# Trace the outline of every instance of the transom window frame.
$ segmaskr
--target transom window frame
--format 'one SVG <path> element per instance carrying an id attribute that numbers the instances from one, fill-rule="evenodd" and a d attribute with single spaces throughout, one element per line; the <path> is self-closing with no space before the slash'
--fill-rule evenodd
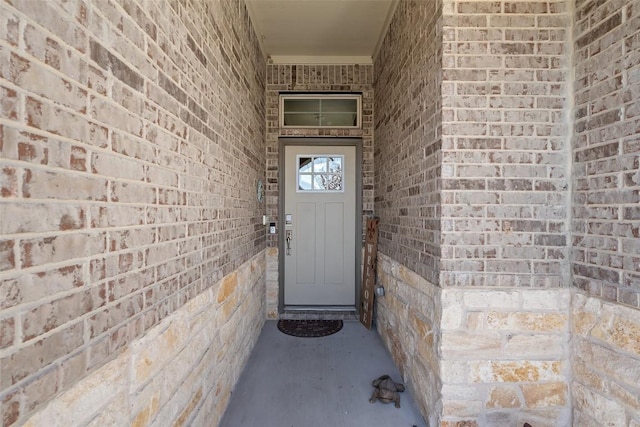
<path id="1" fill-rule="evenodd" d="M 345 156 L 340 154 L 301 154 L 296 156 L 296 193 L 344 193 L 346 184 L 345 179 Z M 327 176 L 325 177 L 336 176 L 340 177 L 340 190 L 328 189 L 303 189 L 300 185 L 300 176 L 310 176 L 312 187 L 316 177 Z M 329 169 L 316 171 L 315 168 L 315 159 L 319 158 L 339 158 L 340 160 L 341 169 L 338 173 L 330 171 Z M 301 172 L 301 158 L 311 158 L 311 164 L 312 168 L 310 172 Z"/>
<path id="2" fill-rule="evenodd" d="M 279 97 L 279 124 L 280 128 L 291 129 L 319 129 L 335 128 L 338 129 L 362 129 L 362 94 L 347 94 L 315 93 L 293 94 L 281 93 Z M 319 111 L 315 112 L 317 115 L 323 115 L 322 106 L 322 100 L 330 100 L 343 99 L 356 101 L 356 111 L 352 112 L 356 114 L 356 121 L 355 125 L 344 126 L 326 125 L 289 125 L 285 124 L 285 114 L 297 113 L 285 110 L 285 101 L 290 99 L 305 100 L 319 100 Z"/>

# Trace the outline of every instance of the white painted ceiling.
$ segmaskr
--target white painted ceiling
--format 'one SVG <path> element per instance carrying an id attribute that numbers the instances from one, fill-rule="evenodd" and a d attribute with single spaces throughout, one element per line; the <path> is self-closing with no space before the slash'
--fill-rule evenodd
<path id="1" fill-rule="evenodd" d="M 275 63 L 371 63 L 371 59 L 378 47 L 398 0 L 246 0 L 249 12 L 264 52 Z"/>

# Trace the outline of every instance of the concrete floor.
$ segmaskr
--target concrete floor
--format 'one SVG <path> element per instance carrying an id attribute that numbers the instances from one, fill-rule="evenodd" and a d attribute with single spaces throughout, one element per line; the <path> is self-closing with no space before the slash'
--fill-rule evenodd
<path id="1" fill-rule="evenodd" d="M 373 390 L 371 381 L 383 374 L 389 374 L 396 382 L 401 382 L 401 377 L 375 330 L 368 331 L 358 321 L 345 321 L 343 329 L 334 335 L 320 338 L 298 338 L 285 335 L 278 330 L 276 321 L 268 321 L 265 326 L 233 393 L 228 407 L 221 423 L 222 427 L 325 427 L 329 426 L 344 427 L 425 427 L 425 423 L 414 403 L 408 390 L 401 394 L 401 408 L 397 410 L 392 403 L 368 403 Z"/>

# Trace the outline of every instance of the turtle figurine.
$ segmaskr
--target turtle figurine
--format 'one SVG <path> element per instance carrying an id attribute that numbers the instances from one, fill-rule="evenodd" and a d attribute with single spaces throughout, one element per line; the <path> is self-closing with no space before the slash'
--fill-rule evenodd
<path id="1" fill-rule="evenodd" d="M 370 403 L 375 403 L 376 399 L 384 403 L 394 402 L 396 408 L 400 408 L 400 399 L 399 392 L 404 392 L 405 388 L 403 384 L 396 383 L 391 379 L 389 375 L 383 375 L 373 381 L 372 385 L 375 389 L 370 399 L 369 398 Z"/>

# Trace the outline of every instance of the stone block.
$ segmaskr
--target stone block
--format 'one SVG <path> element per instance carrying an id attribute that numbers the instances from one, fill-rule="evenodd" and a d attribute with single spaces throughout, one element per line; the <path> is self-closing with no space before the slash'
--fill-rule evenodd
<path id="1" fill-rule="evenodd" d="M 453 400 L 478 401 L 482 399 L 482 390 L 475 385 L 464 385 L 442 384 L 441 395 L 444 400 L 452 399 Z"/>
<path id="2" fill-rule="evenodd" d="M 520 395 L 515 387 L 505 386 L 497 386 L 489 388 L 488 396 L 485 405 L 488 408 L 517 408 L 522 406 L 522 401 Z"/>
<path id="3" fill-rule="evenodd" d="M 523 382 L 544 382 L 551 381 L 560 382 L 564 380 L 566 366 L 567 362 L 559 361 L 537 361 L 521 360 L 519 361 L 487 361 L 469 362 L 469 380 L 473 382 L 489 383 L 502 382 L 518 383 Z"/>
<path id="4" fill-rule="evenodd" d="M 569 335 L 567 334 L 548 335 L 532 334 L 508 334 L 504 346 L 504 350 L 509 356 L 520 357 L 532 357 L 548 359 L 548 358 L 561 359 L 565 357 L 569 354 L 568 350 L 569 346 Z"/>
<path id="5" fill-rule="evenodd" d="M 101 427 L 110 425 L 112 426 L 129 424 L 129 419 L 130 410 L 128 406 L 128 395 L 123 391 L 116 394 L 107 405 L 99 412 L 97 416 L 87 423 L 87 427 Z M 133 422 L 132 425 L 136 425 Z"/>
<path id="6" fill-rule="evenodd" d="M 459 329 L 462 325 L 463 320 L 464 308 L 462 301 L 462 292 L 460 291 L 446 289 L 442 291 L 440 302 L 441 300 L 442 307 L 442 315 L 440 323 L 442 329 L 444 330 Z"/>
<path id="7" fill-rule="evenodd" d="M 164 330 L 150 332 L 143 340 L 136 343 L 132 347 L 133 372 L 132 387 L 136 389 L 141 386 L 170 361 L 181 348 L 188 337 L 182 333 L 186 329 L 185 320 L 173 317 L 168 323 Z"/>
<path id="8" fill-rule="evenodd" d="M 606 313 L 602 316 L 590 332 L 592 336 L 606 342 L 614 347 L 633 354 L 635 358 L 640 358 L 640 321 L 635 321 Z"/>
<path id="9" fill-rule="evenodd" d="M 579 384 L 574 384 L 572 392 L 575 406 L 574 411 L 586 414 L 593 419 L 596 425 L 603 425 L 622 426 L 626 424 L 626 416 L 624 408 L 618 403 L 611 399 L 593 391 Z"/>
<path id="10" fill-rule="evenodd" d="M 540 383 L 536 384 L 525 384 L 520 386 L 524 397 L 524 401 L 527 407 L 532 408 L 540 407 L 545 408 L 552 406 L 565 406 L 568 401 L 568 386 L 564 383 Z"/>
<path id="11" fill-rule="evenodd" d="M 516 291 L 466 291 L 463 296 L 464 306 L 469 308 L 480 309 L 495 308 L 510 309 L 519 309 L 521 304 L 521 293 Z"/>
<path id="12" fill-rule="evenodd" d="M 87 423 L 100 414 L 106 403 L 120 399 L 121 393 L 125 390 L 127 366 L 128 359 L 125 355 L 107 364 L 76 384 L 51 403 L 42 411 L 38 412 L 24 424 L 28 427 L 35 427 L 43 425 L 79 425 Z"/>
<path id="13" fill-rule="evenodd" d="M 523 310 L 555 310 L 565 311 L 569 309 L 571 302 L 571 292 L 567 290 L 527 290 L 522 293 Z"/>
<path id="14" fill-rule="evenodd" d="M 549 332 L 560 332 L 568 330 L 568 315 L 563 313 L 518 312 L 497 312 L 491 311 L 487 313 L 487 327 L 491 330 L 514 331 Z"/>
<path id="15" fill-rule="evenodd" d="M 238 277 L 236 273 L 232 273 L 232 274 L 224 278 L 222 282 L 218 291 L 217 300 L 218 303 L 224 302 L 235 290 L 238 285 Z"/>
<path id="16" fill-rule="evenodd" d="M 456 332 L 447 332 L 442 334 L 441 341 L 441 349 L 442 357 L 447 358 L 455 358 L 471 360 L 482 358 L 497 356 L 501 353 L 502 347 L 502 338 L 500 334 L 487 332 L 479 334 L 474 333 Z"/>
<path id="17" fill-rule="evenodd" d="M 468 420 L 448 421 L 444 420 L 440 422 L 440 427 L 479 427 L 480 425 L 476 420 L 472 420 L 470 419 Z"/>

